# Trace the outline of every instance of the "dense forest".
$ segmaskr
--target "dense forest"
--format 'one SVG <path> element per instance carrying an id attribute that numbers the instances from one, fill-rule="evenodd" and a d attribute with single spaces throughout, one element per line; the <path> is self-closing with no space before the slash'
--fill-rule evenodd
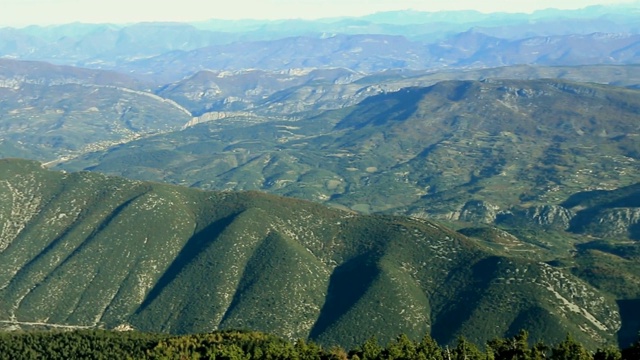
<path id="1" fill-rule="evenodd" d="M 551 346 L 541 343 L 529 344 L 527 331 L 521 331 L 512 338 L 497 338 L 479 346 L 459 337 L 456 347 L 440 347 L 428 334 L 420 341 L 413 341 L 405 335 L 401 335 L 386 345 L 381 345 L 375 338 L 371 338 L 359 346 L 349 350 L 338 347 L 326 349 L 314 343 L 301 340 L 291 342 L 265 333 L 231 330 L 204 334 L 184 335 L 173 335 L 136 332 L 117 332 L 101 330 L 6 332 L 0 334 L 0 359 L 217 359 L 318 359 L 362 359 L 487 360 L 535 360 L 542 359 L 565 360 L 640 360 L 640 340 L 621 350 L 613 347 L 600 348 L 593 352 L 569 336 L 561 342 Z"/>

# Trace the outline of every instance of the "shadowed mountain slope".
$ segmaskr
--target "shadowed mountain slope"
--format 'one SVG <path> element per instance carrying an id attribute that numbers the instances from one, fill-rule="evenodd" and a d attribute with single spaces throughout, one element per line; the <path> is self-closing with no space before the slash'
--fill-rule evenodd
<path id="1" fill-rule="evenodd" d="M 0 160 L 0 262 L 0 321 L 6 328 L 59 327 L 105 327 L 132 326 L 140 330 L 179 333 L 199 332 L 222 328 L 248 328 L 274 332 L 290 338 L 313 338 L 324 344 L 355 345 L 374 335 L 385 342 L 404 332 L 417 339 L 427 332 L 445 344 L 462 335 L 480 342 L 527 327 L 533 338 L 556 342 L 568 332 L 593 345 L 614 341 L 622 320 L 612 294 L 600 291 L 560 268 L 503 254 L 434 222 L 398 217 L 368 216 L 327 208 L 314 203 L 252 192 L 205 192 L 194 189 L 108 177 L 94 173 L 64 173 L 48 171 L 35 162 L 9 159 Z"/>

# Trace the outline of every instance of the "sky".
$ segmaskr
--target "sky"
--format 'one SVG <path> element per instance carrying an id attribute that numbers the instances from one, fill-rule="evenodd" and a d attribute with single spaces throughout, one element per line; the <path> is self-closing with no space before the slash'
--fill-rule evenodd
<path id="1" fill-rule="evenodd" d="M 599 4 L 608 5 L 635 2 L 627 0 L 446 0 L 249 0 L 75 0 L 0 0 L 0 26 L 46 25 L 76 22 L 95 23 L 114 23 L 118 24 L 147 21 L 177 21 L 184 22 L 214 19 L 312 19 L 343 16 L 359 16 L 381 11 L 400 10 L 410 9 L 424 11 L 457 10 L 473 9 L 483 12 L 530 12 L 546 8 L 573 9 Z"/>

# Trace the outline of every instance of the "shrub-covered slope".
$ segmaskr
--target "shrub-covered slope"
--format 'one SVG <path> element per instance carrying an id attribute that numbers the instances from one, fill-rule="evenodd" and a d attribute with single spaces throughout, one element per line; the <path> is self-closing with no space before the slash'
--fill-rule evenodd
<path id="1" fill-rule="evenodd" d="M 342 206 L 361 212 L 392 212 L 467 221 L 495 222 L 498 212 L 512 211 L 511 207 L 558 206 L 575 193 L 596 189 L 615 189 L 639 182 L 640 137 L 640 91 L 604 85 L 582 84 L 558 80 L 487 80 L 483 81 L 445 81 L 429 87 L 409 88 L 368 98 L 357 105 L 294 121 L 271 121 L 259 124 L 242 117 L 204 124 L 182 131 L 145 139 L 93 154 L 64 165 L 69 169 L 88 169 L 142 179 L 167 181 L 209 189 L 260 190 Z"/>
<path id="2" fill-rule="evenodd" d="M 67 66 L 57 66 L 46 63 L 0 59 L 0 147 L 0 157 L 19 156 L 48 161 L 63 159 L 91 151 L 95 151 L 138 138 L 144 135 L 178 129 L 191 120 L 191 113 L 176 103 L 152 94 L 145 83 L 115 72 L 85 69 Z"/>
<path id="3" fill-rule="evenodd" d="M 7 159 L 0 161 L 0 311 L 0 324 L 6 328 L 132 327 L 140 330 L 179 333 L 203 332 L 221 328 L 246 328 L 272 332 L 288 338 L 311 338 L 326 344 L 353 346 L 374 335 L 385 342 L 404 332 L 417 339 L 428 333 L 444 344 L 453 342 L 459 334 L 481 342 L 528 328 L 533 339 L 560 341 L 569 331 L 577 338 L 595 344 L 614 341 L 622 321 L 614 297 L 587 284 L 566 270 L 535 261 L 501 255 L 483 242 L 468 238 L 434 222 L 399 217 L 369 216 L 329 208 L 309 202 L 252 192 L 211 192 L 104 176 L 96 173 L 64 173 L 48 171 L 35 162 Z"/>

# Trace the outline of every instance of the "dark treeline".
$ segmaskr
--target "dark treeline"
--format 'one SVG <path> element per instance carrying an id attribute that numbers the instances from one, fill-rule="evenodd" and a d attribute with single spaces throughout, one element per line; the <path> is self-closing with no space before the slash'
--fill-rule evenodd
<path id="1" fill-rule="evenodd" d="M 622 350 L 612 347 L 602 348 L 592 352 L 569 336 L 563 341 L 550 347 L 542 343 L 530 345 L 525 330 L 512 338 L 496 339 L 490 341 L 481 348 L 463 338 L 458 339 L 456 347 L 441 347 L 431 337 L 426 336 L 420 341 L 413 341 L 403 334 L 384 346 L 373 337 L 355 349 L 347 350 L 337 347 L 326 349 L 314 343 L 301 340 L 291 342 L 265 333 L 242 331 L 224 331 L 206 334 L 184 335 L 180 336 L 134 332 L 116 332 L 100 330 L 84 330 L 65 332 L 54 331 L 20 332 L 0 332 L 0 359 L 221 359 L 297 359 L 301 360 L 348 359 L 361 359 L 484 360 L 640 360 L 640 341 Z"/>

